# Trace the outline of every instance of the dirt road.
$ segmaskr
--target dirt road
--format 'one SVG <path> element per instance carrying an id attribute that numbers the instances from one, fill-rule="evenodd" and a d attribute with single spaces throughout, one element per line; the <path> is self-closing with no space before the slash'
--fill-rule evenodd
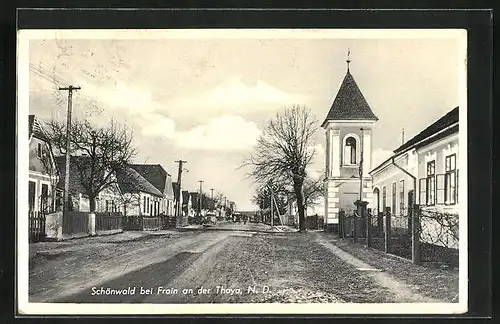
<path id="1" fill-rule="evenodd" d="M 169 237 L 154 237 L 147 240 L 117 244 L 102 244 L 96 249 L 83 249 L 49 260 L 41 260 L 30 270 L 30 301 L 86 303 L 224 303 L 269 302 L 320 302 L 324 303 L 341 302 L 401 302 L 401 286 L 409 290 L 404 293 L 406 303 L 432 301 L 412 291 L 411 287 L 400 284 L 388 274 L 367 275 L 367 271 L 356 266 L 361 263 L 338 251 L 319 239 L 316 233 L 270 233 L 256 230 L 255 224 L 246 226 L 232 225 L 221 230 L 197 231 Z"/>

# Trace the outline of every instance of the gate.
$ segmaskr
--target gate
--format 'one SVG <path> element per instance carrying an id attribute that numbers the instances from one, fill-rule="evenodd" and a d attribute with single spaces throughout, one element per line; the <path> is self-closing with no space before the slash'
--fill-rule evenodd
<path id="1" fill-rule="evenodd" d="M 46 235 L 45 228 L 46 220 L 46 216 L 44 212 L 39 211 L 35 211 L 31 210 L 33 211 L 29 211 L 29 242 L 32 243 L 41 241 L 45 239 Z"/>

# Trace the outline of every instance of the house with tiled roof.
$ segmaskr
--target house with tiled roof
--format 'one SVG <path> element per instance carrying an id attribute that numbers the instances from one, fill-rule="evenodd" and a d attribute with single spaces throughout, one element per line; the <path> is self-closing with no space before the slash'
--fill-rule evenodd
<path id="1" fill-rule="evenodd" d="M 322 125 L 325 131 L 326 139 L 326 158 L 324 183 L 325 187 L 325 230 L 337 232 L 339 223 L 339 213 L 353 214 L 356 207 L 354 202 L 360 199 L 360 177 L 362 177 L 363 183 L 362 199 L 370 204 L 372 196 L 372 181 L 368 172 L 371 168 L 372 146 L 371 148 L 373 126 L 378 120 L 369 103 L 358 86 L 349 68 L 350 60 L 348 59 L 347 71 L 330 108 Z"/>
<path id="2" fill-rule="evenodd" d="M 69 206 L 70 211 L 90 212 L 90 200 L 84 185 L 85 179 L 81 177 L 86 173 L 86 165 L 90 165 L 90 158 L 84 155 L 82 156 L 70 156 L 69 189 L 69 194 L 71 203 Z M 121 194 L 120 189 L 116 183 L 112 183 L 111 185 L 101 190 L 96 198 L 96 212 L 100 213 L 109 212 L 121 212 L 122 210 Z M 65 183 L 65 177 L 62 175 L 57 183 L 57 201 L 58 209 L 62 209 L 62 200 Z M 54 158 L 60 174 L 65 175 L 66 171 L 66 156 L 58 156 Z"/>
<path id="3" fill-rule="evenodd" d="M 123 211 L 125 216 L 155 216 L 160 214 L 161 206 L 164 194 L 132 167 L 128 167 L 116 173 L 117 180 L 124 202 L 124 207 Z"/>
<path id="4" fill-rule="evenodd" d="M 175 216 L 175 197 L 172 179 L 171 175 L 159 164 L 130 164 L 130 167 L 137 172 L 145 179 L 161 192 L 163 196 L 159 207 L 158 214 L 161 214 L 169 216 Z"/>
<path id="5" fill-rule="evenodd" d="M 382 163 L 374 167 L 370 172 L 373 182 L 373 213 L 377 214 L 389 208 L 393 216 L 407 216 L 409 205 L 418 204 L 424 213 L 445 213 L 451 217 L 456 214 L 458 225 L 459 197 L 458 185 L 459 181 L 459 107 L 455 107 L 447 113 L 394 150 L 392 155 Z M 426 237 L 433 228 L 433 224 L 426 224 L 425 216 L 422 220 L 422 241 L 426 242 Z M 458 241 L 441 237 L 439 242 L 448 241 L 448 245 L 457 247 Z M 392 224 L 392 228 L 399 230 L 408 225 L 406 222 L 404 225 Z"/>
<path id="6" fill-rule="evenodd" d="M 51 144 L 41 124 L 34 114 L 28 116 L 29 122 L 29 177 L 28 188 L 29 210 L 51 212 L 55 207 L 55 193 L 56 185 L 59 179 L 59 173 L 56 166 L 52 149 Z"/>

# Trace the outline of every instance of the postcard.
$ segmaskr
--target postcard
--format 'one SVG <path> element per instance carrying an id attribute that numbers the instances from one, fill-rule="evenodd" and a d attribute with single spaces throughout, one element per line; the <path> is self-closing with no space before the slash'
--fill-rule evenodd
<path id="1" fill-rule="evenodd" d="M 22 30 L 18 30 L 17 173 L 17 305 L 19 314 L 45 315 L 70 314 L 459 314 L 467 311 L 467 126 L 467 31 L 455 29 L 225 29 L 105 30 Z"/>

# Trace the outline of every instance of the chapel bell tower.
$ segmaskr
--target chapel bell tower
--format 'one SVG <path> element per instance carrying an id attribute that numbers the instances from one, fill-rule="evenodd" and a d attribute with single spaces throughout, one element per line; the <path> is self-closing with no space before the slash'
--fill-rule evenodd
<path id="1" fill-rule="evenodd" d="M 350 54 L 348 51 L 347 72 L 325 120 L 322 125 L 326 133 L 326 158 L 324 187 L 325 185 L 325 227 L 326 231 L 338 232 L 339 211 L 343 210 L 348 214 L 353 213 L 356 208 L 354 202 L 360 198 L 360 165 L 362 166 L 363 182 L 363 200 L 368 202 L 369 209 L 372 197 L 372 180 L 368 173 L 371 169 L 372 151 L 372 128 L 378 119 L 372 111 L 350 72 Z"/>

